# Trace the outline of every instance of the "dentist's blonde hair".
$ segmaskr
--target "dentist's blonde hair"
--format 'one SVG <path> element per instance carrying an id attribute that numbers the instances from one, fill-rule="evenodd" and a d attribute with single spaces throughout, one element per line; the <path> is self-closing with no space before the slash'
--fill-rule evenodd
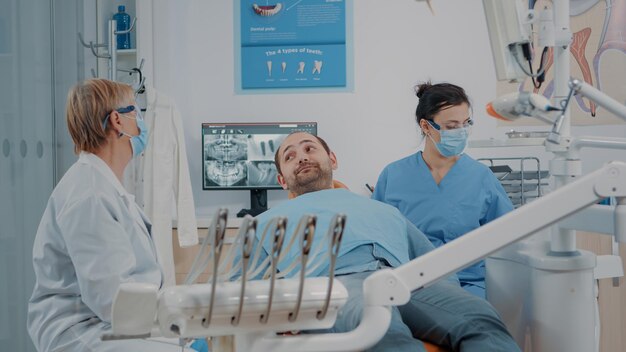
<path id="1" fill-rule="evenodd" d="M 104 79 L 89 79 L 75 85 L 68 94 L 66 108 L 66 118 L 69 132 L 75 145 L 74 150 L 76 154 L 82 151 L 94 153 L 107 143 L 107 137 L 110 124 L 103 128 L 103 123 L 107 115 L 114 110 L 126 105 L 134 99 L 133 89 L 128 85 Z"/>

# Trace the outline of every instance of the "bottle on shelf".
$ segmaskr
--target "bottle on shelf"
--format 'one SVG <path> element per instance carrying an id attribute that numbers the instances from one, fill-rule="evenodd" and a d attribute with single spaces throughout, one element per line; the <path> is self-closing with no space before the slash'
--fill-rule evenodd
<path id="1" fill-rule="evenodd" d="M 113 20 L 117 21 L 116 30 L 119 31 L 124 31 L 130 28 L 131 21 L 131 17 L 125 11 L 125 6 L 121 4 L 118 8 L 118 13 L 113 15 Z M 116 46 L 118 50 L 131 48 L 131 43 L 130 32 L 125 34 L 118 34 L 116 39 L 118 44 Z"/>

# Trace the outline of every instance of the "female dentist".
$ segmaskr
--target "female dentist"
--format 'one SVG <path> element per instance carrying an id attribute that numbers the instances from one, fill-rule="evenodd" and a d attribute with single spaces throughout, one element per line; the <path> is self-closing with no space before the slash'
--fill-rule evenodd
<path id="1" fill-rule="evenodd" d="M 416 121 L 426 139 L 424 150 L 389 164 L 380 175 L 372 197 L 396 207 L 417 227 L 428 237 L 435 247 L 441 246 L 512 210 L 513 206 L 504 189 L 488 167 L 463 153 L 473 123 L 470 113 L 470 102 L 463 88 L 447 83 L 433 84 L 429 82 L 416 87 L 416 94 L 419 100 L 416 112 Z M 485 298 L 485 275 L 484 260 L 468 267 L 457 273 L 463 289 L 477 296 Z"/>
<path id="2" fill-rule="evenodd" d="M 130 86 L 102 79 L 91 79 L 78 84 L 68 93 L 66 118 L 69 130 L 79 156 L 78 160 L 65 174 L 52 193 L 39 226 L 33 248 L 33 263 L 36 281 L 28 309 L 28 331 L 38 351 L 180 351 L 180 346 L 168 343 L 145 340 L 101 341 L 101 335 L 110 332 L 112 302 L 120 284 L 126 282 L 142 282 L 161 286 L 162 275 L 151 236 L 151 224 L 134 201 L 134 197 L 123 188 L 121 181 L 124 170 L 131 159 L 141 153 L 146 145 L 148 132 L 134 100 L 134 92 Z"/>

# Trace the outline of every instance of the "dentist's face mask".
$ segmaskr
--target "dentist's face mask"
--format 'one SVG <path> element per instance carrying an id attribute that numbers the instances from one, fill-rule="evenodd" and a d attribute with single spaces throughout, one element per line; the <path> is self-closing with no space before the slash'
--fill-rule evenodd
<path id="1" fill-rule="evenodd" d="M 433 121 L 427 120 L 430 125 L 440 133 L 440 142 L 438 143 L 429 135 L 435 147 L 442 156 L 447 157 L 451 157 L 460 155 L 465 150 L 471 126 L 473 125 L 473 121 L 469 120 L 463 125 L 453 129 L 443 130 L 441 128 L 438 124 Z"/>
<path id="2" fill-rule="evenodd" d="M 148 136 L 148 129 L 143 118 L 139 109 L 136 106 L 132 105 L 126 107 L 114 110 L 120 113 L 124 117 L 135 120 L 139 131 L 139 135 L 133 136 L 123 131 L 119 135 L 120 137 L 124 135 L 130 138 L 130 141 L 133 154 L 133 158 L 139 155 L 144 151 L 147 144 Z M 106 129 L 106 125 L 108 121 L 109 116 L 108 114 L 103 123 L 103 128 Z M 129 113 L 133 111 L 137 111 L 135 117 L 127 116 L 128 112 Z"/>

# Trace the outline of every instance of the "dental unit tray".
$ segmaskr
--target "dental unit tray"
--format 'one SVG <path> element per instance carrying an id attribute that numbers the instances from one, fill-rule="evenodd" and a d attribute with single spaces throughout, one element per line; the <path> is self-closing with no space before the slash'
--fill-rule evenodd
<path id="1" fill-rule="evenodd" d="M 339 309 L 348 301 L 348 292 L 341 282 L 334 280 L 334 270 L 346 220 L 345 215 L 338 214 L 333 217 L 326 235 L 318 235 L 320 239 L 313 245 L 316 222 L 315 215 L 303 215 L 289 241 L 285 241 L 287 219 L 278 217 L 269 221 L 255 250 L 253 244 L 256 240 L 256 220 L 249 216 L 244 218 L 238 234 L 225 258 L 231 265 L 220 264 L 226 226 L 227 210 L 220 209 L 213 220 L 190 271 L 186 284 L 160 289 L 155 285 L 140 283 L 122 283 L 112 305 L 112 333 L 103 335 L 102 340 L 112 340 L 157 337 L 176 338 L 190 338 L 202 336 L 220 336 L 241 335 L 271 331 L 276 332 L 300 330 L 329 329 L 334 325 Z M 300 255 L 287 265 L 283 273 L 277 271 L 278 264 L 293 246 L 300 246 Z M 267 234 L 270 238 L 272 253 L 262 262 L 257 259 Z M 212 275 L 206 283 L 193 283 L 213 260 Z M 322 264 L 328 265 L 328 276 L 318 277 L 305 277 Z M 290 273 L 295 274 L 292 278 L 282 278 Z"/>
<path id="2" fill-rule="evenodd" d="M 268 303 L 269 280 L 248 281 L 240 322 L 234 327 L 232 322 L 238 314 L 240 283 L 232 282 L 220 283 L 217 287 L 211 324 L 205 329 L 201 323 L 209 309 L 211 293 L 211 285 L 203 284 L 171 287 L 164 290 L 159 297 L 157 316 L 160 331 L 167 337 L 221 336 L 267 330 L 270 325 L 274 331 L 287 331 L 331 328 L 335 321 L 338 309 L 346 303 L 348 296 L 347 290 L 336 282 L 331 293 L 330 309 L 323 319 L 317 319 L 317 314 L 324 306 L 328 282 L 328 277 L 308 278 L 305 283 L 298 320 L 289 322 L 289 314 L 297 304 L 297 297 L 294 293 L 298 291 L 299 279 L 286 279 L 278 280 L 274 289 L 272 310 L 265 325 L 259 322 L 264 317 Z"/>

